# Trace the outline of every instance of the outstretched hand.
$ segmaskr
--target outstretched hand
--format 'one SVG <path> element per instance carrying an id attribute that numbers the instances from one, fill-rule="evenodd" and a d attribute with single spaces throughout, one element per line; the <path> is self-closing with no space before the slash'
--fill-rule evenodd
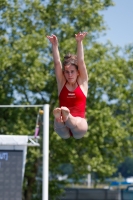
<path id="1" fill-rule="evenodd" d="M 48 38 L 52 45 L 57 45 L 58 44 L 58 40 L 55 34 L 54 36 L 53 33 L 51 36 L 47 36 L 47 38 Z"/>
<path id="2" fill-rule="evenodd" d="M 76 41 L 82 41 L 85 37 L 87 34 L 87 32 L 82 32 L 84 33 L 79 32 L 78 34 L 75 34 L 75 37 Z"/>

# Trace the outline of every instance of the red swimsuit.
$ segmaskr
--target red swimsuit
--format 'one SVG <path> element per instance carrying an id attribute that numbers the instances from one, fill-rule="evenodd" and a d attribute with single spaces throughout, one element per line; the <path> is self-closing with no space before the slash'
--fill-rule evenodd
<path id="1" fill-rule="evenodd" d="M 71 115 L 75 117 L 77 116 L 80 117 L 85 118 L 85 113 L 86 101 L 86 97 L 82 91 L 79 85 L 78 86 L 74 91 L 70 91 L 66 88 L 66 84 L 65 84 L 60 93 L 59 98 L 60 107 L 63 107 L 61 106 L 67 107 L 70 111 Z"/>

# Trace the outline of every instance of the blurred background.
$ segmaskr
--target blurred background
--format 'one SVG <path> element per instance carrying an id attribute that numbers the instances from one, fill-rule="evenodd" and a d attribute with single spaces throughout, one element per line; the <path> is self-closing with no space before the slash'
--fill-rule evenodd
<path id="1" fill-rule="evenodd" d="M 133 54 L 132 31 L 132 2 L 121 0 L 64 0 L 60 1 L 56 0 L 0 0 L 0 105 L 22 104 L 31 105 L 50 103 L 50 116 L 49 120 L 50 126 L 49 151 L 49 193 L 50 199 L 56 199 L 66 187 L 95 188 L 104 188 L 113 187 L 118 185 L 123 188 L 132 183 L 133 169 L 133 100 Z M 84 138 L 77 140 L 71 138 L 67 140 L 63 140 L 54 132 L 52 111 L 58 104 L 57 88 L 52 57 L 51 46 L 46 37 L 47 35 L 56 34 L 58 38 L 61 59 L 67 52 L 76 53 L 76 44 L 74 34 L 80 32 L 87 31 L 88 34 L 84 41 L 84 46 L 85 60 L 89 77 L 89 92 L 87 100 L 86 116 L 89 126 L 88 131 Z M 36 118 L 38 112 L 38 108 L 1 108 L 0 113 L 0 135 L 24 135 L 33 136 L 35 128 Z M 23 186 L 23 200 L 40 200 L 42 197 L 42 130 L 40 130 L 40 148 L 32 147 L 28 148 L 27 158 Z"/>

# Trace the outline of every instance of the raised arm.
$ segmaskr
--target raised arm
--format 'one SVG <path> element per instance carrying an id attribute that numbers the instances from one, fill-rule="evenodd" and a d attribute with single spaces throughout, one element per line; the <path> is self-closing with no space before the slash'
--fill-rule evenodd
<path id="1" fill-rule="evenodd" d="M 75 34 L 75 38 L 77 43 L 77 53 L 78 69 L 80 74 L 80 78 L 84 81 L 88 81 L 88 76 L 86 67 L 84 59 L 84 55 L 83 42 L 82 42 L 85 37 L 87 34 L 87 32 L 85 32 L 81 33 Z"/>
<path id="2" fill-rule="evenodd" d="M 55 71 L 57 82 L 59 88 L 60 86 L 60 85 L 62 81 L 62 80 L 64 77 L 62 71 L 62 66 L 60 58 L 60 56 L 58 48 L 58 40 L 56 36 L 57 35 L 53 35 L 53 33 L 51 36 L 47 36 L 47 37 L 51 43 L 52 45 L 53 60 L 54 62 Z"/>

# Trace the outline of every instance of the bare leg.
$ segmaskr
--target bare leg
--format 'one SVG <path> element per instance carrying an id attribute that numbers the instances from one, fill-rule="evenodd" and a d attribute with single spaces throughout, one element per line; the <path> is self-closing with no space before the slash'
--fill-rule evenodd
<path id="1" fill-rule="evenodd" d="M 61 108 L 57 108 L 55 109 L 54 109 L 53 113 L 55 118 L 54 123 L 54 129 L 59 136 L 64 139 L 68 139 L 70 137 L 70 133 L 69 130 L 64 123 L 61 116 Z"/>
<path id="2" fill-rule="evenodd" d="M 79 139 L 83 137 L 87 131 L 88 127 L 88 125 L 86 119 L 79 117 L 73 117 L 70 113 L 69 109 L 65 107 L 61 107 L 62 119 L 65 123 L 66 126 L 70 129 L 72 133 L 74 138 Z"/>

